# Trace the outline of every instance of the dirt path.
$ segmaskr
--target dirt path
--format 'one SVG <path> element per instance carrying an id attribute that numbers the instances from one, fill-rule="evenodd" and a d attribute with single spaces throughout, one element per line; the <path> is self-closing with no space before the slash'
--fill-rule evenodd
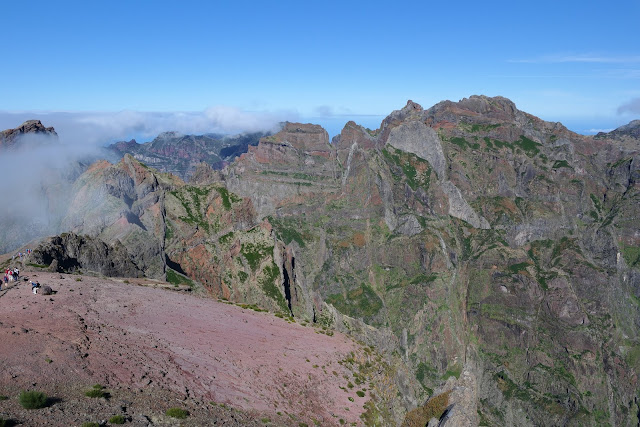
<path id="1" fill-rule="evenodd" d="M 367 397 L 359 397 L 345 387 L 352 374 L 338 362 L 359 349 L 351 340 L 340 334 L 329 336 L 317 333 L 314 328 L 293 324 L 267 313 L 260 313 L 181 292 L 123 283 L 108 279 L 46 273 L 32 273 L 41 284 L 49 284 L 56 293 L 50 296 L 34 295 L 26 281 L 0 292 L 0 394 L 9 395 L 23 389 L 41 389 L 53 394 L 78 394 L 82 402 L 82 391 L 97 383 L 104 385 L 116 394 L 116 390 L 141 396 L 167 393 L 173 397 L 196 402 L 213 402 L 253 412 L 254 416 L 288 424 L 319 422 L 323 425 L 338 425 L 341 418 L 346 424 L 357 423 Z M 0 401 L 0 412 L 11 404 Z M 176 406 L 167 402 L 166 407 Z"/>

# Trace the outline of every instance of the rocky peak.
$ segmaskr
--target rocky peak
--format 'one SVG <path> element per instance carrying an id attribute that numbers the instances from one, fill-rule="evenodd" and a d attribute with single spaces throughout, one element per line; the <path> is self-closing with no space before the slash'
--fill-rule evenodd
<path id="1" fill-rule="evenodd" d="M 596 135 L 597 137 L 612 136 L 618 137 L 627 136 L 635 138 L 640 138 L 640 120 L 633 120 L 627 124 L 619 127 L 616 129 L 608 133 L 601 132 Z"/>
<path id="2" fill-rule="evenodd" d="M 154 140 L 159 140 L 157 141 L 166 140 L 170 140 L 182 137 L 183 136 L 185 136 L 179 132 L 175 131 L 167 131 L 159 134 Z"/>
<path id="3" fill-rule="evenodd" d="M 458 105 L 471 111 L 486 115 L 499 114 L 503 113 L 509 116 L 514 117 L 517 110 L 515 103 L 508 99 L 500 96 L 493 97 L 489 97 L 482 95 L 474 95 L 468 98 L 464 98 L 458 102 Z"/>
<path id="4" fill-rule="evenodd" d="M 474 95 L 468 98 L 464 98 L 458 102 L 448 101 L 443 101 L 430 108 L 426 113 L 427 120 L 433 123 L 440 123 L 444 122 L 457 123 L 461 121 L 470 122 L 513 122 L 517 121 L 520 115 L 524 114 L 519 111 L 511 100 L 500 96 L 493 97 L 489 97 L 482 95 Z"/>
<path id="5" fill-rule="evenodd" d="M 406 106 L 399 110 L 394 110 L 391 114 L 384 119 L 382 123 L 382 129 L 386 128 L 396 123 L 409 120 L 421 120 L 424 112 L 424 109 L 420 105 L 416 103 L 411 100 L 408 100 Z"/>
<path id="6" fill-rule="evenodd" d="M 40 120 L 27 120 L 18 127 L 14 129 L 8 129 L 0 132 L 0 147 L 9 147 L 15 145 L 20 137 L 29 134 L 36 134 L 57 137 L 58 136 L 53 127 L 45 127 Z"/>
<path id="7" fill-rule="evenodd" d="M 352 121 L 348 121 L 338 136 L 334 137 L 333 143 L 337 148 L 338 150 L 345 149 L 349 149 L 356 142 L 360 148 L 373 148 L 376 144 L 375 132 L 368 130 Z"/>
<path id="8" fill-rule="evenodd" d="M 123 153 L 129 152 L 136 149 L 139 145 L 135 139 L 131 139 L 130 141 L 119 141 L 112 145 L 112 147 L 119 151 Z"/>
<path id="9" fill-rule="evenodd" d="M 40 133 L 55 134 L 57 135 L 53 127 L 46 127 L 42 124 L 40 120 L 27 120 L 19 127 L 16 130 L 22 133 Z"/>
<path id="10" fill-rule="evenodd" d="M 328 133 L 320 125 L 286 122 L 282 130 L 271 137 L 262 138 L 260 142 L 266 142 L 287 143 L 298 150 L 309 151 L 328 151 L 330 148 Z"/>
<path id="11" fill-rule="evenodd" d="M 423 111 L 423 110 L 422 106 L 412 101 L 413 100 L 408 100 L 406 106 L 401 110 L 410 112 L 414 111 L 419 112 Z"/>

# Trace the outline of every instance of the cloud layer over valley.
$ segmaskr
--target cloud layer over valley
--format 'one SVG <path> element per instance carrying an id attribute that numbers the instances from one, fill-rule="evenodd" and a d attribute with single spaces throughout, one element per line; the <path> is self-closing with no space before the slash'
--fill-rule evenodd
<path id="1" fill-rule="evenodd" d="M 0 253 L 12 250 L 35 237 L 59 232 L 58 226 L 64 215 L 72 192 L 73 181 L 95 160 L 104 159 L 114 162 L 118 160 L 105 146 L 115 141 L 136 138 L 140 141 L 150 140 L 165 131 L 175 131 L 186 134 L 220 133 L 225 134 L 276 130 L 281 121 L 296 115 L 245 112 L 236 108 L 219 106 L 200 112 L 143 112 L 125 111 L 114 113 L 103 112 L 85 113 L 55 112 L 0 112 L 0 130 L 16 128 L 28 120 L 39 119 L 45 127 L 53 126 L 58 135 L 26 134 L 20 137 L 18 143 L 2 152 L 2 179 L 0 183 L 0 193 L 5 201 L 0 207 L 4 226 L 0 233 Z"/>

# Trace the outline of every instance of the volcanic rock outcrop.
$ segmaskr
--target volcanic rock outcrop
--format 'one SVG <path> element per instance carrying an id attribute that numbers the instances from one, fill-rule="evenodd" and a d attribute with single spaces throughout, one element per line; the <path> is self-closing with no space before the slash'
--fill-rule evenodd
<path id="1" fill-rule="evenodd" d="M 100 240 L 86 236 L 81 236 L 71 233 L 65 233 L 61 235 L 53 237 L 42 243 L 31 253 L 30 260 L 35 264 L 48 266 L 53 271 L 70 273 L 75 272 L 91 272 L 112 277 L 140 277 L 144 274 L 132 261 L 127 249 L 118 241 L 112 246 L 108 245 Z"/>
<path id="2" fill-rule="evenodd" d="M 18 127 L 14 129 L 8 129 L 0 132 L 0 149 L 9 148 L 17 146 L 20 139 L 25 136 L 30 135 L 34 135 L 58 138 L 56 137 L 58 136 L 53 127 L 45 127 L 40 120 L 28 120 Z"/>

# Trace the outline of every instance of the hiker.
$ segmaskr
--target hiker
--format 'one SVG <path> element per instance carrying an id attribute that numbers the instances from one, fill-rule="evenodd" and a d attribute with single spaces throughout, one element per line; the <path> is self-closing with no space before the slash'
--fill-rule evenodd
<path id="1" fill-rule="evenodd" d="M 39 287 L 40 289 L 40 284 L 37 282 L 35 282 L 31 281 L 32 289 L 33 294 L 37 294 L 37 291 Z"/>

